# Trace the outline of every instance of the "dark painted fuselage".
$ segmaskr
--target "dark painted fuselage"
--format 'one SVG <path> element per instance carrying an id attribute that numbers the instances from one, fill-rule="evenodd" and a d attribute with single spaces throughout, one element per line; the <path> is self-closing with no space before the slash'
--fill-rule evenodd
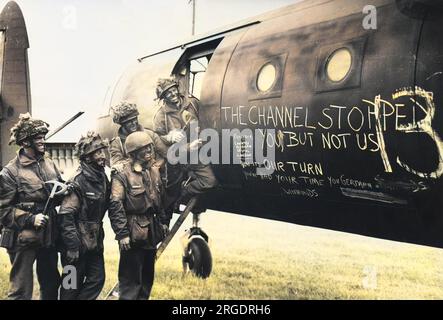
<path id="1" fill-rule="evenodd" d="M 216 128 L 222 138 L 222 131 L 228 129 L 249 130 L 266 138 L 264 145 L 275 148 L 275 159 L 265 162 L 252 158 L 250 164 L 213 164 L 221 185 L 220 189 L 208 194 L 206 199 L 209 208 L 396 240 L 443 247 L 442 181 L 443 165 L 443 41 L 439 33 L 443 28 L 443 15 L 439 13 L 441 5 L 434 1 L 416 1 L 419 9 L 404 4 L 408 1 L 377 0 L 371 2 L 376 8 L 376 29 L 364 28 L 362 23 L 367 15 L 362 11 L 368 1 L 342 0 L 302 1 L 287 8 L 249 20 L 238 26 L 194 40 L 166 51 L 143 58 L 122 77 L 116 87 L 110 105 L 126 99 L 139 104 L 145 126 L 151 127 L 152 117 L 158 107 L 154 106 L 155 83 L 158 78 L 172 74 L 180 77 L 182 89 L 189 91 L 189 61 L 205 55 L 210 59 L 202 84 L 201 95 L 200 128 Z M 329 66 L 338 50 L 344 50 L 350 57 L 348 70 L 338 82 L 331 79 Z M 273 66 L 272 80 L 267 90 L 261 91 L 257 83 L 262 68 L 269 64 Z M 253 155 L 262 146 L 242 143 L 235 144 L 235 139 L 230 151 Z M 103 134 L 112 135 L 109 116 L 105 115 L 98 120 Z M 270 175 L 256 175 L 257 167 L 264 165 L 274 170 Z"/>

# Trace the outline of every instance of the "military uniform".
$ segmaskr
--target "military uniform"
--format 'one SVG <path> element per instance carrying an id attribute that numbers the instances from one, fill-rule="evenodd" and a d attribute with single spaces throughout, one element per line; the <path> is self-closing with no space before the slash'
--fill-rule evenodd
<path id="1" fill-rule="evenodd" d="M 167 179 L 165 205 L 167 216 L 171 219 L 176 199 L 180 198 L 180 193 L 190 196 L 203 193 L 213 188 L 217 185 L 217 181 L 210 165 L 198 164 L 190 164 L 184 165 L 180 164 L 174 165 L 167 163 Z M 186 111 L 192 119 L 198 120 L 199 106 L 198 100 L 194 98 L 188 98 L 181 96 L 182 105 L 178 108 L 169 105 L 164 101 L 161 107 L 154 118 L 154 130 L 168 147 L 173 144 L 166 137 L 170 131 L 187 129 L 186 132 L 188 139 L 190 135 L 189 128 L 185 128 L 186 124 L 183 119 L 183 113 Z M 168 79 L 160 79 L 157 90 L 157 94 L 160 100 L 163 94 L 170 88 L 175 85 L 174 82 Z M 188 175 L 192 176 L 193 180 L 182 188 L 181 184 Z"/>
<path id="2" fill-rule="evenodd" d="M 162 183 L 158 170 L 143 169 L 140 165 L 131 160 L 118 170 L 114 169 L 112 177 L 111 200 L 109 211 L 109 215 L 112 227 L 118 240 L 130 237 L 131 248 L 126 251 L 121 249 L 118 275 L 120 296 L 120 300 L 137 300 L 149 298 L 154 279 L 154 269 L 156 249 L 156 233 L 160 232 L 156 228 L 155 217 L 162 213 L 161 198 Z"/>
<path id="3" fill-rule="evenodd" d="M 98 297 L 103 287 L 105 280 L 105 271 L 103 251 L 104 249 L 103 245 L 104 233 L 102 221 L 109 205 L 110 189 L 110 184 L 104 172 L 99 170 L 84 162 L 83 161 L 71 181 L 74 191 L 63 200 L 59 214 L 59 221 L 61 237 L 63 241 L 62 258 L 63 267 L 70 264 L 66 256 L 67 250 L 76 251 L 80 252 L 79 260 L 75 264 L 77 271 L 77 289 L 69 289 L 61 288 L 60 297 L 63 300 L 93 300 Z"/>
<path id="4" fill-rule="evenodd" d="M 109 149 L 111 160 L 111 165 L 114 166 L 127 161 L 129 156 L 127 154 L 124 146 L 127 135 L 121 127 L 118 132 L 118 136 L 113 138 L 110 143 Z M 154 143 L 155 148 L 157 156 L 156 155 L 157 160 L 156 162 L 159 167 L 163 165 L 163 159 L 166 158 L 167 151 L 167 147 L 156 133 L 151 130 L 145 129 L 139 125 L 138 131 L 144 131 L 148 133 L 151 137 Z"/>
<path id="5" fill-rule="evenodd" d="M 182 106 L 178 109 L 170 106 L 166 103 L 163 103 L 161 108 L 159 109 L 154 118 L 154 131 L 162 137 L 168 134 L 171 130 L 178 129 L 182 129 L 185 125 L 183 118 L 183 112 L 188 111 L 193 119 L 198 119 L 199 103 L 197 99 L 193 98 L 189 98 L 187 99 L 183 96 L 181 96 L 183 102 Z M 164 140 L 165 143 L 170 144 L 167 140 Z"/>
<path id="6" fill-rule="evenodd" d="M 12 265 L 10 276 L 11 287 L 8 295 L 9 299 L 20 299 L 31 300 L 33 291 L 33 262 L 37 261 L 37 274 L 40 287 L 40 299 L 47 300 L 54 300 L 58 298 L 58 289 L 60 282 L 60 275 L 57 268 L 58 256 L 55 246 L 57 235 L 55 202 L 50 206 L 47 214 L 49 219 L 45 228 L 38 229 L 34 227 L 34 215 L 42 212 L 47 201 L 50 191 L 44 181 L 54 180 L 63 181 L 54 163 L 46 156 L 39 159 L 29 158 L 21 148 L 17 156 L 0 172 L 0 222 L 4 226 L 3 237 L 7 232 L 11 241 L 6 245 Z"/>

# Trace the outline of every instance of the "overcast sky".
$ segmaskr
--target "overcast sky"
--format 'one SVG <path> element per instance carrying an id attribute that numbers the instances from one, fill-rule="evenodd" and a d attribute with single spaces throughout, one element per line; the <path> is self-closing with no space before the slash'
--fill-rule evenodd
<path id="1" fill-rule="evenodd" d="M 23 12 L 27 26 L 30 43 L 29 57 L 33 111 L 34 116 L 44 118 L 54 128 L 81 109 L 88 113 L 76 125 L 75 131 L 84 131 L 91 126 L 102 105 L 107 91 L 130 64 L 137 58 L 189 37 L 191 35 L 192 7 L 188 0 L 165 0 L 159 1 L 129 0 L 16 0 Z M 296 2 L 295 0 L 196 0 L 196 34 L 204 33 L 225 25 Z M 0 0 L 1 9 L 8 1 Z"/>

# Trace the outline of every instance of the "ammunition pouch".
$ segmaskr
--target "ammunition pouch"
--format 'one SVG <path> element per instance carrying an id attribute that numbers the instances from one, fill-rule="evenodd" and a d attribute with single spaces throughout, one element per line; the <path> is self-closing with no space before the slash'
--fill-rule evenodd
<path id="1" fill-rule="evenodd" d="M 160 219 L 158 215 L 154 214 L 154 212 L 151 207 L 145 215 L 127 215 L 128 226 L 130 231 L 130 237 L 131 241 L 137 244 L 142 245 L 147 245 L 153 247 L 155 247 L 161 242 L 165 239 L 166 235 Z"/>
<path id="2" fill-rule="evenodd" d="M 15 205 L 16 208 L 21 210 L 24 211 L 29 212 L 33 214 L 37 214 L 42 212 L 44 210 L 45 204 L 46 203 L 30 202 L 23 202 Z"/>
<path id="3" fill-rule="evenodd" d="M 142 245 L 150 245 L 149 237 L 151 232 L 149 231 L 151 222 L 149 217 L 145 215 L 128 215 L 128 225 L 130 233 L 130 238 L 132 242 Z"/>
<path id="4" fill-rule="evenodd" d="M 126 199 L 124 205 L 126 211 L 128 215 L 139 215 L 146 210 L 147 207 L 151 207 L 152 203 L 146 197 L 146 192 L 145 188 L 132 188 L 127 192 Z"/>
<path id="5" fill-rule="evenodd" d="M 101 237 L 102 224 L 101 223 L 86 221 L 79 221 L 78 226 L 79 234 L 81 243 L 84 251 L 95 251 L 102 248 L 101 242 L 103 237 Z"/>
<path id="6" fill-rule="evenodd" d="M 44 227 L 39 229 L 25 229 L 21 230 L 18 234 L 17 241 L 18 245 L 23 246 L 36 247 L 40 247 L 44 245 L 44 239 L 45 231 Z"/>
<path id="7" fill-rule="evenodd" d="M 33 226 L 28 226 L 21 230 L 17 231 L 17 245 L 22 246 L 36 247 L 45 246 L 49 246 L 51 239 L 46 239 L 48 236 L 48 232 L 50 232 L 45 229 L 51 229 L 51 223 L 49 222 L 47 226 L 44 228 L 35 229 Z M 44 210 L 45 203 L 35 202 L 20 202 L 22 203 L 15 204 L 14 207 L 20 210 L 28 212 L 34 215 L 40 213 Z"/>
<path id="8" fill-rule="evenodd" d="M 12 249 L 14 246 L 16 238 L 16 235 L 15 230 L 14 230 L 10 228 L 4 228 L 1 230 L 0 241 L 0 247 L 2 247 L 8 250 Z"/>

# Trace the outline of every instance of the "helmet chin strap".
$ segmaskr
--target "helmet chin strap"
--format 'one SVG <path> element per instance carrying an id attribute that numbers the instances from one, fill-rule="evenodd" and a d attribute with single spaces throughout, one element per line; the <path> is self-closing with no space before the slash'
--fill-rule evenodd
<path id="1" fill-rule="evenodd" d="M 147 169 L 149 166 L 150 161 L 148 161 L 144 159 L 136 159 L 136 161 L 134 162 L 136 162 L 142 167 L 145 169 Z"/>
<path id="2" fill-rule="evenodd" d="M 93 162 L 92 167 L 96 169 L 102 171 L 104 170 L 104 167 L 100 165 L 99 165 L 95 162 Z"/>
<path id="3" fill-rule="evenodd" d="M 95 169 L 100 170 L 104 169 L 103 166 L 99 165 L 98 165 L 97 161 L 93 160 L 91 156 L 87 156 L 83 161 L 87 164 L 91 166 Z"/>
<path id="4" fill-rule="evenodd" d="M 44 154 L 44 152 L 40 152 L 37 148 L 38 147 L 34 146 L 32 142 L 28 140 L 26 140 L 22 142 L 22 146 L 27 156 L 36 159 L 41 158 Z"/>
<path id="5" fill-rule="evenodd" d="M 165 103 L 170 106 L 175 107 L 177 109 L 179 109 L 182 103 L 183 102 L 182 97 L 179 93 L 178 96 L 178 101 L 175 103 L 174 103 L 168 99 L 164 97 L 162 98 L 164 102 Z"/>
<path id="6" fill-rule="evenodd" d="M 151 163 L 152 163 L 152 154 L 150 160 L 146 160 L 144 157 L 139 157 L 137 154 L 133 160 L 134 166 L 138 166 L 144 168 L 142 169 L 147 169 L 149 168 Z"/>
<path id="7" fill-rule="evenodd" d="M 95 161 L 92 161 L 90 165 L 95 169 L 100 171 L 104 170 L 104 167 L 100 165 Z"/>

